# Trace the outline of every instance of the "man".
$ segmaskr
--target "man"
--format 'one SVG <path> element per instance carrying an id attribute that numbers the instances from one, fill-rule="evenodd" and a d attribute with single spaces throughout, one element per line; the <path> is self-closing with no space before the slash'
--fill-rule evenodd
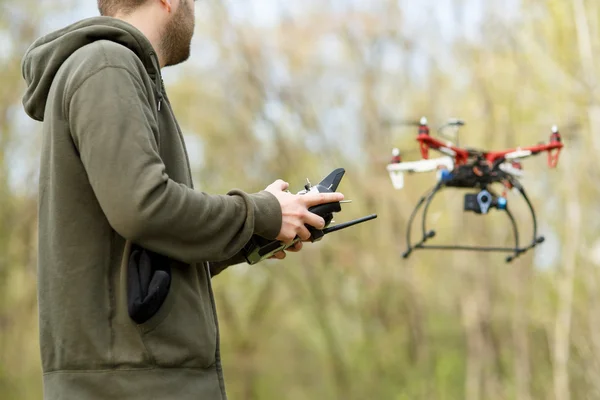
<path id="1" fill-rule="evenodd" d="M 241 260 L 239 252 L 253 234 L 289 242 L 297 236 L 306 241 L 310 235 L 304 224 L 322 228 L 324 219 L 307 211 L 311 205 L 342 200 L 342 194 L 296 196 L 286 191 L 288 184 L 279 179 L 257 194 L 234 190 L 225 195 L 211 195 L 194 190 L 183 139 L 161 79 L 161 68 L 181 63 L 189 57 L 194 24 L 193 0 L 98 0 L 101 16 L 84 20 L 43 37 L 32 44 L 23 61 L 23 74 L 28 86 L 22 102 L 29 116 L 44 123 L 39 194 L 39 319 L 45 399 L 226 399 L 219 353 L 219 333 L 210 276 Z"/>

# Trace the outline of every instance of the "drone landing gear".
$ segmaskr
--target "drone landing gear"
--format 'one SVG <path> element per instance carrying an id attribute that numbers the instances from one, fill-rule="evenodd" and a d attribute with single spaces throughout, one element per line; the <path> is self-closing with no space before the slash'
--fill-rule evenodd
<path id="1" fill-rule="evenodd" d="M 537 223 L 534 209 L 525 192 L 521 186 L 517 188 L 527 203 L 532 215 L 533 221 L 533 239 L 527 247 L 519 247 L 519 236 L 518 229 L 515 218 L 505 204 L 498 206 L 498 197 L 486 190 L 482 190 L 479 195 L 479 204 L 487 204 L 484 209 L 483 213 L 481 209 L 476 213 L 486 214 L 489 207 L 494 207 L 505 211 L 509 218 L 512 224 L 515 241 L 515 247 L 464 246 L 462 245 L 427 245 L 426 242 L 436 236 L 435 230 L 428 230 L 426 224 L 426 219 L 428 210 L 433 198 L 444 186 L 444 182 L 439 182 L 436 186 L 422 197 L 413 211 L 410 217 L 408 226 L 406 239 L 407 243 L 407 250 L 402 254 L 403 258 L 408 258 L 413 251 L 419 249 L 442 250 L 457 250 L 487 252 L 506 252 L 513 253 L 505 259 L 507 263 L 511 262 L 518 257 L 544 241 L 544 237 L 537 235 Z M 411 231 L 412 225 L 419 210 L 424 205 L 422 224 L 422 236 L 421 240 L 413 245 L 411 243 Z M 489 201 L 487 200 L 482 203 L 482 196 L 489 195 Z M 467 209 L 467 198 L 466 196 L 465 209 Z"/>

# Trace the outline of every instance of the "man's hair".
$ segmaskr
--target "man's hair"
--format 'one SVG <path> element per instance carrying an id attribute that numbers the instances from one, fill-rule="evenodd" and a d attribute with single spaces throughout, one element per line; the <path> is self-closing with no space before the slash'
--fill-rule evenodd
<path id="1" fill-rule="evenodd" d="M 140 6 L 144 4 L 147 0 L 97 0 L 98 7 L 99 11 L 102 16 L 109 16 L 113 17 L 118 13 L 122 13 L 126 15 L 130 13 Z"/>

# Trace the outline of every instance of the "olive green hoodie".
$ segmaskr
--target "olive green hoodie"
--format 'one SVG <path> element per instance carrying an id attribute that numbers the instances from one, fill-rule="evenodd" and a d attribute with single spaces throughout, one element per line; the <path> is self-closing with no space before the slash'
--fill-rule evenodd
<path id="1" fill-rule="evenodd" d="M 254 233 L 273 240 L 281 228 L 281 209 L 275 197 L 266 191 L 250 194 L 235 189 L 225 195 L 211 195 L 194 190 L 183 138 L 164 88 L 155 51 L 142 33 L 126 22 L 106 17 L 94 17 L 77 23 L 36 40 L 23 59 L 23 75 L 28 86 L 22 102 L 29 117 L 43 122 L 43 143 L 39 184 L 39 255 L 38 278 L 40 340 L 45 399 L 95 400 L 100 399 L 226 399 L 220 360 L 218 326 L 210 279 L 224 267 L 241 261 L 239 251 Z M 142 298 L 155 289 L 165 294 L 158 309 L 138 324 L 131 316 L 131 290 L 142 285 Z M 160 269 L 167 272 L 151 282 L 140 272 L 146 263 L 161 263 Z M 132 257 L 133 248 L 159 260 Z"/>

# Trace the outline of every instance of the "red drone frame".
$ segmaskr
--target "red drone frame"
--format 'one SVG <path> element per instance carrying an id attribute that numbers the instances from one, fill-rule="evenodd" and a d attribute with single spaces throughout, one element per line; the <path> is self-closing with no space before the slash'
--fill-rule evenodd
<path id="1" fill-rule="evenodd" d="M 559 154 L 563 146 L 561 136 L 556 126 L 553 127 L 549 143 L 498 151 L 482 152 L 457 147 L 450 143 L 445 143 L 431 136 L 430 135 L 430 130 L 427 124 L 426 119 L 422 119 L 419 128 L 419 133 L 416 140 L 420 143 L 421 154 L 423 159 L 429 159 L 428 154 L 430 149 L 437 150 L 447 154 L 453 154 L 454 158 L 454 162 L 456 166 L 466 164 L 472 156 L 482 155 L 490 165 L 501 159 L 507 159 L 507 156 L 514 154 L 514 159 L 519 158 L 523 158 L 530 155 L 535 155 L 542 152 L 548 152 L 548 167 L 555 168 L 558 162 Z"/>
<path id="2" fill-rule="evenodd" d="M 419 124 L 418 139 L 422 160 L 403 162 L 398 149 L 393 149 L 393 157 L 387 168 L 395 188 L 399 189 L 404 187 L 403 172 L 417 172 L 438 171 L 438 180 L 434 188 L 421 198 L 411 216 L 408 224 L 407 239 L 408 250 L 402 255 L 406 258 L 416 249 L 499 251 L 507 251 L 515 254 L 507 257 L 507 263 L 545 240 L 537 235 L 537 223 L 534 209 L 518 179 L 521 175 L 520 159 L 548 152 L 548 167 L 556 168 L 563 143 L 558 128 L 553 126 L 549 143 L 496 151 L 483 151 L 459 147 L 450 142 L 445 142 L 431 136 L 426 118 L 422 118 Z M 514 247 L 436 246 L 424 245 L 427 241 L 435 236 L 435 231 L 426 229 L 426 215 L 433 196 L 444 187 L 470 189 L 478 189 L 479 193 L 465 195 L 464 211 L 472 211 L 478 214 L 487 214 L 492 207 L 506 212 L 512 223 L 516 243 Z M 514 218 L 507 205 L 506 191 L 498 196 L 490 187 L 493 183 L 500 183 L 507 189 L 516 188 L 526 201 L 531 212 L 533 220 L 533 240 L 526 247 L 520 247 L 518 229 Z M 420 206 L 424 206 L 422 229 L 423 237 L 417 244 L 411 245 L 410 234 L 413 221 Z M 444 157 L 433 159 L 429 158 L 429 149 L 444 153 Z M 453 120 L 444 126 L 462 126 L 465 122 Z"/>

